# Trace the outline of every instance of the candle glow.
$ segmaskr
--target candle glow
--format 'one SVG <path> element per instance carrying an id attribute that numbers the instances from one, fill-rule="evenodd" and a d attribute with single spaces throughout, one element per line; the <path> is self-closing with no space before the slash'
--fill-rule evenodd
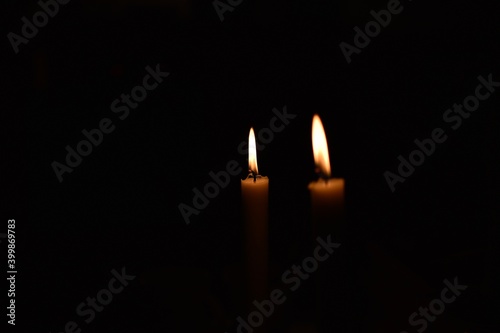
<path id="1" fill-rule="evenodd" d="M 325 133 L 323 125 L 318 115 L 314 115 L 312 125 L 312 140 L 314 159 L 317 170 L 320 175 L 325 178 L 329 178 L 331 174 L 329 155 L 327 142 Z"/>
<path id="2" fill-rule="evenodd" d="M 248 151 L 249 153 L 249 171 L 254 175 L 258 175 L 257 155 L 256 152 L 256 143 L 255 136 L 253 128 L 250 129 L 248 145 L 249 147 Z"/>

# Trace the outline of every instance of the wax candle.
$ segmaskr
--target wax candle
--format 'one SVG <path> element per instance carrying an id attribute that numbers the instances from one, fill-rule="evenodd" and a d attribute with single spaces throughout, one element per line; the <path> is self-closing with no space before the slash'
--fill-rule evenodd
<path id="1" fill-rule="evenodd" d="M 336 221 L 340 221 L 343 217 L 344 201 L 344 178 L 331 178 L 330 162 L 327 141 L 323 125 L 318 115 L 314 115 L 312 125 L 312 141 L 314 158 L 316 167 L 316 171 L 319 175 L 319 179 L 310 183 L 309 188 L 311 196 L 313 223 L 313 232 L 315 236 L 321 234 L 327 233 L 332 231 Z"/>
<path id="2" fill-rule="evenodd" d="M 268 257 L 268 192 L 269 178 L 259 175 L 257 161 L 255 136 L 253 128 L 250 129 L 248 148 L 249 158 L 249 174 L 247 178 L 241 181 L 243 209 L 245 224 L 245 246 L 249 297 L 252 299 L 267 297 Z"/>
<path id="3" fill-rule="evenodd" d="M 344 178 L 331 178 L 330 160 L 326 137 L 323 125 L 318 115 L 314 115 L 312 125 L 312 138 L 313 152 L 316 169 L 319 179 L 310 183 L 309 188 L 311 196 L 313 238 L 331 236 L 334 242 L 338 242 L 340 225 L 343 219 L 344 197 Z M 346 303 L 344 289 L 346 285 L 346 271 L 345 264 L 338 261 L 334 265 L 326 263 L 319 267 L 315 275 L 316 291 L 316 321 L 320 332 L 330 331 L 332 327 L 338 327 L 342 330 L 345 314 L 338 311 L 333 313 L 325 313 L 325 309 L 335 308 L 339 304 Z"/>

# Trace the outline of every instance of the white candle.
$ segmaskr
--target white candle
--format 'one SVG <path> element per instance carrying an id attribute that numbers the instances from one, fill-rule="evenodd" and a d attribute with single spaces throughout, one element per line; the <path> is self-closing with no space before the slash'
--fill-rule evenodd
<path id="1" fill-rule="evenodd" d="M 343 178 L 331 178 L 331 173 L 328 147 L 325 132 L 321 121 L 318 115 L 314 115 L 312 125 L 312 139 L 314 158 L 317 172 L 320 177 L 317 181 L 311 182 L 308 187 L 311 194 L 313 225 L 314 234 L 317 235 L 332 231 L 334 222 L 342 219 L 344 206 L 344 189 L 345 183 Z"/>
<path id="2" fill-rule="evenodd" d="M 249 295 L 252 300 L 258 298 L 262 299 L 267 296 L 268 254 L 268 191 L 269 179 L 259 175 L 257 161 L 255 135 L 252 127 L 249 136 L 249 176 L 241 182 L 243 209 L 245 224 L 245 246 Z"/>

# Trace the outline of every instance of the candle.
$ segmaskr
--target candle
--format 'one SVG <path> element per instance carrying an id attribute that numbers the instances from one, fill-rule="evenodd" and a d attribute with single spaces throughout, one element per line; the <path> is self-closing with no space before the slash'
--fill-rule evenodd
<path id="1" fill-rule="evenodd" d="M 326 137 L 323 125 L 318 115 L 314 115 L 312 125 L 312 141 L 314 158 L 316 167 L 316 171 L 319 175 L 319 179 L 310 183 L 309 188 L 311 196 L 313 223 L 313 234 L 316 236 L 331 232 L 335 222 L 339 223 L 343 216 L 344 200 L 344 178 L 331 178 L 331 173 L 329 155 Z"/>
<path id="2" fill-rule="evenodd" d="M 250 299 L 263 299 L 267 296 L 268 255 L 268 192 L 269 178 L 259 175 L 257 161 L 255 136 L 253 128 L 250 129 L 248 148 L 249 158 L 249 174 L 247 178 L 241 181 L 243 209 L 245 224 L 245 246 L 249 295 Z"/>
<path id="3" fill-rule="evenodd" d="M 344 178 L 331 178 L 331 173 L 328 147 L 325 132 L 321 121 L 318 115 L 314 115 L 312 123 L 312 138 L 313 152 L 316 169 L 319 179 L 310 183 L 309 188 L 311 196 L 313 228 L 313 235 L 315 240 L 318 236 L 326 237 L 330 234 L 332 239 L 338 239 L 340 226 L 343 217 L 344 199 Z M 319 332 L 330 331 L 332 327 L 337 327 L 343 332 L 346 313 L 342 306 L 349 303 L 345 292 L 347 277 L 347 270 L 345 262 L 337 260 L 334 267 L 332 264 L 319 267 L 315 275 L 316 279 L 316 318 Z M 337 309 L 332 313 L 324 309 Z"/>

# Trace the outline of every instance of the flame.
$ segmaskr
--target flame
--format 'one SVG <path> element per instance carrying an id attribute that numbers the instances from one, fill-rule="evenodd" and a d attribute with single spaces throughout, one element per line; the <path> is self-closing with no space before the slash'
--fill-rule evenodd
<path id="1" fill-rule="evenodd" d="M 256 145 L 255 136 L 253 128 L 250 129 L 248 145 L 249 159 L 249 168 L 251 172 L 253 172 L 254 175 L 258 175 L 258 167 L 257 162 Z"/>
<path id="2" fill-rule="evenodd" d="M 329 155 L 326 137 L 322 122 L 319 116 L 316 113 L 313 118 L 312 127 L 312 136 L 313 152 L 314 156 L 315 164 L 317 168 L 322 175 L 326 177 L 330 177 L 331 173 Z"/>

